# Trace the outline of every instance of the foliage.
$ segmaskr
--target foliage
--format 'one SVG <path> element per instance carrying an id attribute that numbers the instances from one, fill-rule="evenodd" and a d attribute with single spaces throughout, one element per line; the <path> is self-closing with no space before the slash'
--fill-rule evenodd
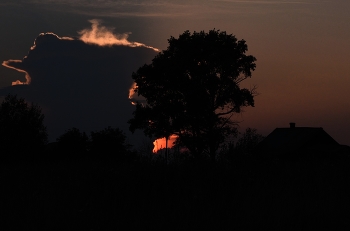
<path id="1" fill-rule="evenodd" d="M 61 153 L 67 152 L 71 154 L 74 153 L 74 155 L 78 156 L 87 152 L 88 147 L 89 139 L 85 132 L 81 132 L 78 128 L 73 127 L 67 131 L 58 138 L 57 139 L 58 144 L 58 148 Z"/>
<path id="2" fill-rule="evenodd" d="M 253 128 L 246 128 L 245 132 L 243 133 L 236 143 L 235 147 L 235 151 L 238 152 L 242 153 L 243 152 L 248 152 L 254 149 L 255 146 L 264 139 L 264 136 L 258 133 L 257 134 L 257 129 Z"/>
<path id="3" fill-rule="evenodd" d="M 209 152 L 213 160 L 217 149 L 227 135 L 234 131 L 235 122 L 231 120 L 233 113 L 240 113 L 243 106 L 254 106 L 255 89 L 240 88 L 240 83 L 251 76 L 255 66 L 255 57 L 246 54 L 247 46 L 245 40 L 237 40 L 235 36 L 214 29 L 206 33 L 204 31 L 191 33 L 187 30 L 177 38 L 171 37 L 168 41 L 169 45 L 167 49 L 162 51 L 153 59 L 151 64 L 140 67 L 132 76 L 137 85 L 135 91 L 146 99 L 146 104 L 138 103 L 132 119 L 129 120 L 130 130 L 143 129 L 145 134 L 156 138 L 168 137 L 172 134 L 176 134 L 180 142 L 188 148 L 194 156 L 200 157 L 203 152 Z"/>
<path id="4" fill-rule="evenodd" d="M 99 131 L 94 131 L 90 133 L 90 136 L 88 136 L 83 132 L 76 128 L 72 128 L 67 131 L 57 139 L 57 147 L 61 157 L 71 159 L 71 160 L 89 156 L 95 159 L 106 160 L 125 160 L 126 155 L 133 155 L 129 150 L 130 146 L 126 141 L 126 136 L 121 130 L 117 128 L 108 127 L 104 129 Z M 66 153 L 70 155 L 62 157 L 62 154 L 66 155 Z"/>
<path id="5" fill-rule="evenodd" d="M 28 104 L 23 98 L 19 98 L 15 95 L 7 95 L 0 106 L 0 146 L 3 153 L 10 154 L 22 154 L 21 158 L 32 153 L 40 151 L 47 142 L 47 131 L 44 125 L 44 116 L 41 111 L 40 107 L 34 104 Z M 18 158 L 19 155 L 11 157 Z"/>
<path id="6" fill-rule="evenodd" d="M 101 153 L 109 155 L 119 154 L 119 156 L 122 155 L 126 154 L 130 146 L 127 144 L 126 139 L 126 135 L 118 128 L 113 128 L 109 126 L 101 131 L 91 132 L 91 139 L 90 152 L 97 153 Z"/>

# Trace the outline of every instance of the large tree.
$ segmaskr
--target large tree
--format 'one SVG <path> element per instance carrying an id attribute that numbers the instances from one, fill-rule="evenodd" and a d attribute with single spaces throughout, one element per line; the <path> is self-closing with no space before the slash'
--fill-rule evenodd
<path id="1" fill-rule="evenodd" d="M 210 153 L 211 159 L 215 159 L 216 150 L 223 141 L 226 135 L 235 130 L 235 124 L 231 119 L 232 114 L 241 112 L 241 108 L 245 106 L 254 106 L 254 90 L 240 87 L 240 83 L 251 76 L 256 66 L 256 58 L 250 55 L 246 55 L 247 45 L 244 40 L 238 40 L 234 35 L 214 29 L 207 33 L 203 31 L 191 33 L 187 30 L 177 38 L 171 37 L 168 41 L 169 45 L 167 49 L 162 51 L 153 59 L 151 64 L 140 67 L 132 76 L 136 84 L 135 93 L 145 98 L 145 103 L 138 103 L 134 112 L 134 116 L 130 121 L 130 130 L 141 129 L 147 134 L 156 138 L 167 137 L 172 134 L 177 135 L 180 142 L 186 146 L 194 156 L 199 157 L 205 152 Z"/>

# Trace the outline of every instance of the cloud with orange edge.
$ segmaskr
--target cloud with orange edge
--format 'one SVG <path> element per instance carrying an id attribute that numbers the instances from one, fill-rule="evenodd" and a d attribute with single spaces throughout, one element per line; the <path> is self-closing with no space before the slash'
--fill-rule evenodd
<path id="1" fill-rule="evenodd" d="M 142 132 L 134 135 L 129 131 L 127 122 L 131 117 L 135 107 L 130 103 L 129 94 L 133 81 L 131 77 L 133 72 L 146 63 L 150 63 L 157 53 L 156 49 L 134 42 L 129 42 L 125 36 L 118 37 L 113 32 L 94 23 L 91 29 L 87 29 L 80 33 L 81 38 L 89 38 L 90 40 L 66 37 L 61 37 L 53 33 L 41 33 L 35 40 L 27 55 L 21 60 L 10 59 L 3 62 L 3 66 L 24 73 L 26 81 L 14 80 L 13 85 L 0 89 L 0 96 L 15 94 L 41 106 L 45 115 L 45 124 L 48 129 L 50 142 L 55 140 L 59 136 L 72 127 L 76 127 L 85 132 L 102 129 L 108 126 L 121 128 L 132 142 L 136 139 L 141 140 L 146 139 Z"/>
<path id="2" fill-rule="evenodd" d="M 135 47 L 145 47 L 150 48 L 156 51 L 160 51 L 158 49 L 138 42 L 132 42 L 128 41 L 129 33 L 117 34 L 113 33 L 114 28 L 107 28 L 104 26 L 100 26 L 101 20 L 93 19 L 88 21 L 91 23 L 91 28 L 87 29 L 84 29 L 78 32 L 80 36 L 81 37 L 78 38 L 86 43 L 96 44 L 102 46 L 122 45 L 126 46 Z"/>

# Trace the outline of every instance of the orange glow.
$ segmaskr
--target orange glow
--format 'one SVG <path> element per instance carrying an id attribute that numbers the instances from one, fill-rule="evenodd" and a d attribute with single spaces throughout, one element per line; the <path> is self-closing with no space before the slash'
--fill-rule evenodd
<path id="1" fill-rule="evenodd" d="M 100 21 L 95 19 L 91 20 L 88 21 L 93 25 L 91 25 L 91 29 L 85 29 L 78 32 L 80 35 L 80 40 L 84 41 L 86 43 L 97 44 L 95 45 L 104 46 L 121 45 L 133 47 L 145 47 L 150 48 L 158 52 L 160 51 L 157 48 L 151 47 L 141 43 L 128 41 L 129 34 L 128 33 L 120 34 L 114 34 L 113 32 L 113 28 L 110 29 L 103 26 L 100 26 Z"/>
<path id="2" fill-rule="evenodd" d="M 60 37 L 55 34 L 56 33 L 49 32 L 45 32 L 47 33 L 40 33 L 38 37 L 35 39 L 34 44 L 30 49 L 30 50 L 34 50 L 38 44 L 43 43 L 48 40 L 52 39 L 63 40 L 74 40 L 73 38 L 67 37 Z"/>
<path id="3" fill-rule="evenodd" d="M 135 81 L 129 90 L 129 97 L 127 97 L 131 100 L 131 104 L 133 105 L 137 105 L 136 104 L 133 100 L 133 99 L 135 95 L 135 91 L 134 91 L 136 87 L 136 84 Z"/>
<path id="4" fill-rule="evenodd" d="M 153 149 L 153 153 L 157 153 L 160 150 L 166 148 L 166 139 L 165 137 L 163 138 L 158 139 L 153 142 L 154 147 Z M 176 135 L 172 135 L 169 137 L 168 144 L 168 148 L 172 148 L 174 146 L 173 144 L 178 136 Z"/>
<path id="5" fill-rule="evenodd" d="M 25 73 L 26 82 L 23 82 L 19 80 L 17 80 L 13 82 L 12 81 L 12 86 L 17 85 L 25 85 L 30 84 L 31 80 L 30 76 L 29 75 L 26 71 L 23 70 L 10 65 L 10 63 L 16 63 L 21 64 L 22 62 L 22 60 L 11 60 L 7 61 L 4 61 L 2 64 L 2 66 L 6 66 L 5 67 L 13 69 L 19 72 Z"/>
<path id="6" fill-rule="evenodd" d="M 138 85 L 134 82 L 130 88 L 129 89 L 129 95 L 128 97 L 132 105 L 136 105 L 137 103 L 141 103 L 139 104 L 144 105 L 145 102 L 146 104 L 146 99 L 142 96 L 138 95 L 135 91 L 135 90 L 137 86 Z"/>

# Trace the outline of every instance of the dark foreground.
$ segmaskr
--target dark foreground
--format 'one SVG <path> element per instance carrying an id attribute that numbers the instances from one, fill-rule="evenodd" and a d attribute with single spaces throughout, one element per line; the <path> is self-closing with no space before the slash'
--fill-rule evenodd
<path id="1" fill-rule="evenodd" d="M 348 158 L 324 159 L 284 160 L 270 159 L 260 160 L 250 157 L 243 157 L 217 165 L 185 163 L 175 166 L 167 166 L 144 162 L 120 163 L 92 161 L 86 159 L 71 163 L 67 161 L 54 161 L 1 164 L 1 206 L 1 230 L 164 230 L 246 230 L 250 228 L 264 228 L 284 230 L 299 230 L 320 228 L 330 230 L 350 228 L 350 172 Z"/>

